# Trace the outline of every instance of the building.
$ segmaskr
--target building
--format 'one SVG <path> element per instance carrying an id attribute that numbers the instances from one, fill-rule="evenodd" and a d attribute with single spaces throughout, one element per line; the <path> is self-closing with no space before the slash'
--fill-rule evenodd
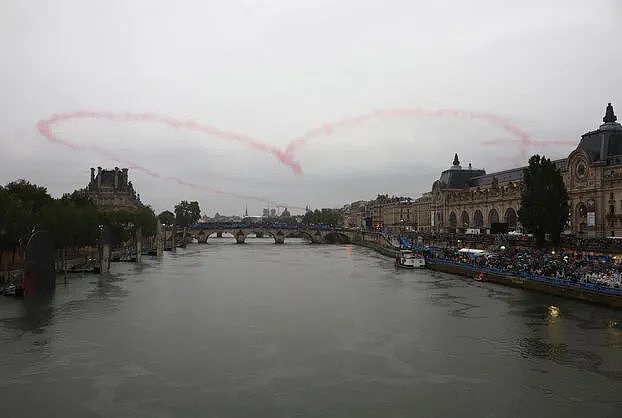
<path id="1" fill-rule="evenodd" d="M 141 206 L 140 197 L 135 191 L 131 181 L 128 181 L 128 168 L 119 169 L 117 166 L 112 170 L 104 170 L 99 166 L 95 175 L 95 169 L 91 167 L 91 178 L 86 190 L 87 195 L 100 210 L 107 211 L 125 210 L 132 211 Z"/>
<path id="2" fill-rule="evenodd" d="M 617 123 L 612 104 L 608 103 L 602 124 L 595 130 L 583 134 L 576 148 L 565 158 L 554 162 L 562 174 L 569 196 L 569 203 L 571 210 L 568 231 L 581 237 L 590 238 L 612 236 L 622 236 L 622 125 Z M 524 167 L 488 174 L 484 170 L 462 169 L 457 155 L 455 155 L 453 165 L 442 173 L 439 179 L 432 184 L 429 231 L 438 232 L 459 232 L 471 227 L 489 231 L 496 224 L 506 224 L 509 229 L 520 229 L 517 215 L 520 205 L 523 173 Z"/>
<path id="3" fill-rule="evenodd" d="M 476 169 L 469 164 L 467 168 L 462 167 L 456 153 L 452 163 L 432 185 L 432 190 L 413 201 L 379 195 L 375 200 L 354 202 L 344 208 L 346 225 L 393 230 L 407 227 L 426 232 L 464 232 L 468 229 L 478 229 L 482 232 L 494 232 L 495 228 L 514 230 L 522 228 L 517 218 L 521 202 L 523 167 L 487 174 L 484 169 Z M 577 146 L 566 158 L 554 161 L 561 173 L 569 195 L 570 217 L 568 232 L 587 238 L 613 236 L 622 237 L 622 126 L 617 121 L 613 107 L 609 102 L 602 123 L 596 130 L 583 134 Z"/>

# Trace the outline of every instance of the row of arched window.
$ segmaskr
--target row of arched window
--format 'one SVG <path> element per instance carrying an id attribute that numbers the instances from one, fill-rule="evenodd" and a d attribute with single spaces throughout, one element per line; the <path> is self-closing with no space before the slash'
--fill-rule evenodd
<path id="1" fill-rule="evenodd" d="M 492 224 L 501 222 L 507 223 L 509 228 L 511 229 L 516 227 L 518 220 L 517 212 L 512 208 L 508 208 L 503 215 L 502 221 L 497 210 L 493 208 L 487 213 L 486 224 L 484 221 L 484 215 L 479 209 L 474 211 L 472 220 L 467 211 L 462 211 L 459 219 L 454 211 L 450 212 L 449 219 L 449 227 L 454 228 L 481 228 L 492 225 Z"/>

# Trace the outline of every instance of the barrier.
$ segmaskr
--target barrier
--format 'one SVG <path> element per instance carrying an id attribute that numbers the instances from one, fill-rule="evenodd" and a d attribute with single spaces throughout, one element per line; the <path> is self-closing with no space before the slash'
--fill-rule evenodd
<path id="1" fill-rule="evenodd" d="M 545 283 L 574 288 L 588 291 L 619 296 L 622 296 L 622 289 L 611 288 L 594 284 L 574 282 L 569 280 L 544 276 L 531 275 L 526 273 L 511 272 L 499 269 L 484 267 L 480 267 L 470 264 L 460 263 L 442 259 L 436 259 L 434 258 L 427 260 L 431 263 L 436 263 L 453 266 L 458 268 L 467 269 L 477 272 L 491 273 L 502 276 L 513 277 Z"/>

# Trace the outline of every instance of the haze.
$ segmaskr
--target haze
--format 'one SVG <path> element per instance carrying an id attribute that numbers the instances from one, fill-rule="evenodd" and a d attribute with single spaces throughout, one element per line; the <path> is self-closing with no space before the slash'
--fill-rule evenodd
<path id="1" fill-rule="evenodd" d="M 130 168 L 130 176 L 143 201 L 159 212 L 182 200 L 198 200 L 205 213 L 241 214 L 245 206 L 256 215 L 267 203 L 301 207 L 340 207 L 350 201 L 370 198 L 381 192 L 415 197 L 426 191 L 458 152 L 463 163 L 493 171 L 523 165 L 532 152 L 558 158 L 566 156 L 583 133 L 599 126 L 607 101 L 622 109 L 622 25 L 622 3 L 616 0 L 588 1 L 344 1 L 112 1 L 5 1 L 0 2 L 0 46 L 3 64 L 0 68 L 0 151 L 0 184 L 22 177 L 47 187 L 55 196 L 87 185 L 90 167 L 127 166 L 127 161 L 162 175 L 159 179 L 138 168 Z M 420 115 L 376 118 L 319 135 L 291 155 L 303 170 L 298 174 L 272 154 L 221 137 L 151 121 L 91 119 L 71 119 L 53 126 L 54 135 L 79 145 L 78 149 L 49 141 L 37 129 L 37 123 L 61 112 L 149 113 L 207 125 L 250 136 L 275 149 L 284 151 L 293 139 L 327 123 L 387 109 L 420 109 Z M 527 133 L 539 146 L 523 141 L 499 125 L 478 117 L 431 113 L 441 108 L 495 115 Z M 190 188 L 168 177 L 173 177 L 199 186 Z"/>

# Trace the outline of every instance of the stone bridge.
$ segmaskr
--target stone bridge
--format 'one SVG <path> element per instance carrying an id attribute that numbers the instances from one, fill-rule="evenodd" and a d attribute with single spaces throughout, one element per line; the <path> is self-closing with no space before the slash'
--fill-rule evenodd
<path id="1" fill-rule="evenodd" d="M 258 237 L 271 236 L 274 240 L 276 244 L 284 244 L 286 238 L 306 238 L 312 243 L 351 243 L 356 239 L 355 232 L 342 229 L 308 228 L 302 227 L 280 226 L 224 225 L 196 224 L 188 228 L 186 237 L 195 238 L 201 243 L 206 243 L 209 237 L 213 235 L 220 237 L 225 233 L 231 234 L 235 238 L 237 243 L 241 244 L 245 243 L 246 237 L 250 235 L 254 235 Z"/>

